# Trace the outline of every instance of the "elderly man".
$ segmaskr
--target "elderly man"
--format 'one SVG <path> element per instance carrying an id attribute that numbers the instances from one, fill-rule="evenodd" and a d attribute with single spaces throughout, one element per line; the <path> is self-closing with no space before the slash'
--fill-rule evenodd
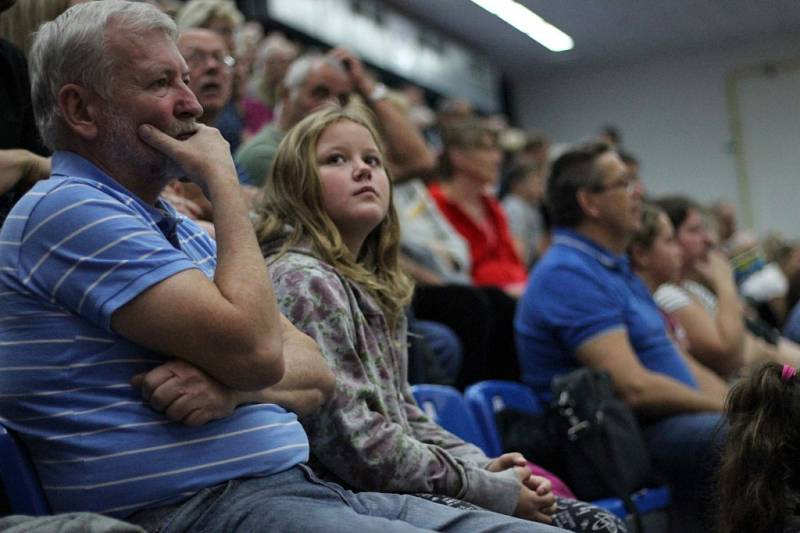
<path id="1" fill-rule="evenodd" d="M 175 19 L 180 32 L 190 28 L 204 28 L 213 31 L 222 37 L 229 52 L 233 53 L 235 49 L 235 37 L 245 19 L 232 0 L 190 0 L 183 4 Z M 238 95 L 228 100 L 219 114 L 214 124 L 229 143 L 233 152 L 239 148 L 244 125 L 242 118 L 238 110 Z M 241 79 L 236 83 L 243 83 L 245 79 Z"/>
<path id="2" fill-rule="evenodd" d="M 374 82 L 367 74 L 362 63 L 355 55 L 343 49 L 334 49 L 325 56 L 310 54 L 300 57 L 291 64 L 279 90 L 280 101 L 277 121 L 268 124 L 236 152 L 236 161 L 243 166 L 256 184 L 262 184 L 266 178 L 277 148 L 286 132 L 306 116 L 331 100 L 346 103 L 352 93 L 359 94 L 375 114 L 387 145 L 390 169 L 395 180 L 402 180 L 430 172 L 435 166 L 435 158 L 426 146 L 423 137 L 398 107 L 387 99 L 388 90 L 383 84 Z"/>
<path id="3" fill-rule="evenodd" d="M 191 28 L 181 32 L 178 41 L 178 47 L 189 68 L 189 77 L 188 84 L 204 111 L 198 120 L 206 125 L 213 126 L 220 113 L 230 98 L 232 89 L 234 59 L 230 54 L 223 38 L 218 34 L 208 29 L 196 28 Z"/>
<path id="4" fill-rule="evenodd" d="M 209 126 L 214 126 L 231 96 L 233 81 L 233 67 L 235 63 L 222 36 L 211 30 L 200 28 L 191 28 L 181 32 L 178 41 L 178 47 L 189 68 L 189 79 L 188 84 L 203 109 L 199 122 Z M 202 227 L 214 235 L 213 227 L 208 227 L 207 222 L 213 221 L 213 208 L 198 185 L 190 182 L 175 180 L 168 185 L 167 197 L 181 213 L 199 221 Z M 243 167 L 236 165 L 237 174 L 248 202 L 253 203 L 258 192 Z"/>
<path id="5" fill-rule="evenodd" d="M 618 393 L 640 415 L 656 468 L 674 485 L 676 500 L 687 495 L 699 498 L 709 493 L 709 479 L 715 464 L 713 453 L 715 434 L 727 387 L 712 372 L 681 353 L 668 337 L 662 317 L 647 288 L 630 270 L 625 253 L 627 243 L 640 223 L 641 190 L 615 151 L 601 143 L 580 147 L 561 156 L 553 165 L 547 195 L 557 229 L 550 249 L 531 272 L 529 284 L 519 305 L 515 322 L 518 350 L 524 381 L 541 393 L 549 392 L 551 378 L 586 364 L 610 372 Z"/>
<path id="6" fill-rule="evenodd" d="M 487 529 L 501 523 L 508 530 L 523 530 L 520 524 L 487 512 L 466 513 L 409 496 L 349 492 L 316 479 L 307 467 L 308 440 L 294 412 L 308 413 L 325 400 L 333 387 L 332 377 L 315 346 L 280 317 L 227 146 L 217 131 L 194 121 L 203 111 L 188 86 L 188 69 L 175 44 L 176 28 L 170 19 L 148 4 L 108 0 L 75 6 L 38 31 L 31 62 L 34 110 L 46 142 L 55 149 L 51 179 L 39 183 L 15 206 L 0 233 L 0 345 L 0 418 L 28 444 L 53 512 L 90 510 L 127 519 L 150 530 L 289 531 L 301 525 L 312 531 L 406 531 L 415 528 Z M 214 207 L 217 244 L 158 197 L 163 186 L 177 173 L 202 187 Z"/>

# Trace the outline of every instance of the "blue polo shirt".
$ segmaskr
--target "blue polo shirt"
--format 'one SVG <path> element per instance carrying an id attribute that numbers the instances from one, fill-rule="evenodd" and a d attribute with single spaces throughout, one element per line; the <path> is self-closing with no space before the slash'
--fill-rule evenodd
<path id="1" fill-rule="evenodd" d="M 27 443 L 53 512 L 93 511 L 123 517 L 137 510 L 185 499 L 197 491 L 239 477 L 264 476 L 287 469 L 308 459 L 308 440 L 295 415 L 275 405 L 251 405 L 237 408 L 231 416 L 193 429 L 173 422 L 149 407 L 129 382 L 131 377 L 166 362 L 165 356 L 128 341 L 111 330 L 111 318 L 114 312 L 150 287 L 179 272 L 195 268 L 212 279 L 216 265 L 216 245 L 203 230 L 162 201 L 149 206 L 95 166 L 72 152 L 55 152 L 52 162 L 52 177 L 35 185 L 14 207 L 0 231 L 0 420 Z"/>
<path id="2" fill-rule="evenodd" d="M 615 255 L 586 237 L 567 229 L 557 229 L 552 246 L 532 271 L 527 288 L 517 307 L 515 319 L 516 342 L 524 382 L 540 393 L 549 393 L 552 377 L 570 372 L 582 365 L 575 357 L 575 350 L 587 341 L 616 330 L 625 331 L 634 350 L 643 365 L 651 371 L 665 374 L 693 388 L 698 387 L 688 366 L 669 337 L 661 314 L 646 286 L 630 269 L 627 257 Z"/>

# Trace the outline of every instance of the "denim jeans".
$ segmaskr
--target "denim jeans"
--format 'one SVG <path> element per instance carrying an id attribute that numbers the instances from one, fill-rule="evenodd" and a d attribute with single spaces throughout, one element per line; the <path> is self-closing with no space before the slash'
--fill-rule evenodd
<path id="1" fill-rule="evenodd" d="M 438 531 L 472 533 L 485 531 L 550 533 L 564 530 L 542 524 L 526 521 L 484 510 L 460 510 L 410 495 L 368 492 L 354 493 L 334 484 L 319 480 L 305 465 L 298 465 L 286 471 L 266 477 L 238 479 L 201 491 L 179 506 L 141 511 L 126 519 L 151 530 L 158 530 L 163 533 L 192 532 L 254 532 L 258 531 L 315 533 L 320 532 L 363 533 L 379 532 L 384 533 L 433 530 Z"/>
<path id="2" fill-rule="evenodd" d="M 725 427 L 721 424 L 722 416 L 717 413 L 697 413 L 666 417 L 656 422 L 643 424 L 643 429 L 656 473 L 660 475 L 672 489 L 674 508 L 680 512 L 695 517 L 695 530 L 706 530 L 713 503 L 715 490 L 714 477 L 720 465 L 722 443 L 725 438 Z"/>
<path id="3" fill-rule="evenodd" d="M 417 319 L 414 323 L 414 332 L 422 335 L 437 358 L 446 376 L 451 377 L 454 382 L 461 368 L 463 359 L 463 353 L 461 343 L 456 335 L 451 328 L 437 322 Z"/>

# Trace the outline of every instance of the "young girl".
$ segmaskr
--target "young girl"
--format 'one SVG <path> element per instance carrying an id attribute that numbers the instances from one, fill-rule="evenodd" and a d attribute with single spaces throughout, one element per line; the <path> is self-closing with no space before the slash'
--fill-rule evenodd
<path id="1" fill-rule="evenodd" d="M 634 235 L 628 247 L 628 252 L 633 270 L 642 279 L 652 295 L 664 283 L 676 283 L 680 278 L 682 263 L 682 251 L 676 239 L 674 229 L 670 220 L 664 211 L 651 204 L 643 204 L 641 211 L 641 225 Z M 673 339 L 683 351 L 687 351 L 689 346 L 686 332 L 680 324 L 666 312 L 661 310 Z"/>
<path id="2" fill-rule="evenodd" d="M 720 532 L 779 533 L 800 532 L 800 470 L 798 466 L 798 450 L 800 446 L 800 379 L 792 366 L 769 362 L 756 367 L 751 374 L 734 385 L 728 398 L 725 413 L 729 426 L 719 479 L 720 506 L 718 520 Z"/>
<path id="3" fill-rule="evenodd" d="M 628 247 L 628 252 L 633 270 L 641 278 L 652 294 L 663 284 L 675 282 L 679 278 L 683 260 L 683 254 L 670 219 L 662 209 L 651 204 L 642 204 L 641 226 L 634 235 Z M 695 360 L 690 354 L 690 345 L 686 332 L 678 321 L 662 310 L 662 314 L 666 323 L 668 331 L 690 367 L 701 389 L 723 399 L 729 390 L 727 384 L 709 369 Z"/>
<path id="4" fill-rule="evenodd" d="M 256 228 L 271 271 L 275 291 L 282 313 L 317 342 L 337 377 L 336 395 L 317 412 L 303 419 L 318 470 L 328 477 L 357 490 L 434 494 L 456 498 L 508 515 L 572 526 L 578 530 L 623 531 L 623 525 L 610 514 L 581 502 L 559 500 L 557 509 L 548 479 L 532 476 L 520 454 L 506 454 L 492 461 L 483 452 L 432 423 L 415 404 L 407 382 L 407 361 L 404 308 L 409 302 L 413 286 L 398 266 L 399 228 L 392 202 L 391 181 L 384 166 L 384 155 L 376 130 L 363 107 L 330 107 L 312 114 L 292 129 L 280 145 L 265 190 L 265 200 Z M 527 529 L 535 525 L 521 522 Z M 511 518 L 497 517 L 507 523 Z"/>

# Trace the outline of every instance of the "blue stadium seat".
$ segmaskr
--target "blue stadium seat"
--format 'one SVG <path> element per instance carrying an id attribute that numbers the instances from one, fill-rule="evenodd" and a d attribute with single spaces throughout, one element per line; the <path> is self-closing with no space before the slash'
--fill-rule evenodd
<path id="1" fill-rule="evenodd" d="M 16 437 L 0 424 L 0 478 L 2 482 L 13 514 L 22 514 L 34 516 L 50 515 L 50 509 L 35 470 L 26 450 Z"/>
<path id="2" fill-rule="evenodd" d="M 472 412 L 484 434 L 484 440 L 489 443 L 490 456 L 497 456 L 504 452 L 495 420 L 495 414 L 505 408 L 512 408 L 536 414 L 544 410 L 544 405 L 532 390 L 524 384 L 515 382 L 494 380 L 479 382 L 468 387 L 465 392 L 466 403 Z M 668 508 L 671 503 L 671 495 L 668 487 L 661 487 L 641 489 L 630 497 L 642 515 Z M 621 518 L 625 518 L 627 514 L 622 501 L 617 498 L 606 498 L 592 502 L 612 512 Z"/>
<path id="3" fill-rule="evenodd" d="M 655 511 L 662 510 L 667 508 L 672 504 L 670 489 L 666 486 L 658 486 L 660 487 L 642 489 L 632 495 L 632 499 L 640 513 L 645 514 Z"/>
<path id="4" fill-rule="evenodd" d="M 524 384 L 510 381 L 491 380 L 477 383 L 470 386 L 465 390 L 465 399 L 483 434 L 484 439 L 488 445 L 487 455 L 494 457 L 501 455 L 504 451 L 495 419 L 495 414 L 506 408 L 511 408 L 536 414 L 542 411 L 544 407 L 531 389 Z"/>
<path id="5" fill-rule="evenodd" d="M 444 428 L 462 439 L 479 447 L 486 453 L 487 446 L 480 429 L 459 391 L 452 387 L 440 385 L 420 384 L 411 387 L 412 394 L 422 410 L 433 420 Z"/>

